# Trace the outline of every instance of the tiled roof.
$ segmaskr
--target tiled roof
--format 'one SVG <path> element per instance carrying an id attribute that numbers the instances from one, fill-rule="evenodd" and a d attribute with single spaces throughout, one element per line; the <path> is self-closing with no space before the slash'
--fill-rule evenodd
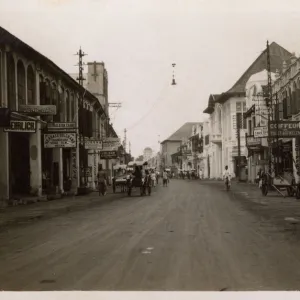
<path id="1" fill-rule="evenodd" d="M 265 49 L 250 66 L 233 86 L 227 93 L 241 93 L 245 91 L 245 87 L 247 82 L 252 75 L 267 69 L 267 53 Z M 271 72 L 275 73 L 277 69 L 281 72 L 282 70 L 283 61 L 286 61 L 288 66 L 292 54 L 288 51 L 279 45 L 275 42 L 272 42 L 269 47 L 270 51 L 270 56 Z"/>
<path id="2" fill-rule="evenodd" d="M 180 141 L 184 138 L 188 138 L 191 134 L 192 129 L 194 125 L 198 125 L 203 123 L 199 122 L 187 122 L 174 133 L 162 142 L 162 144 L 169 141 Z"/>

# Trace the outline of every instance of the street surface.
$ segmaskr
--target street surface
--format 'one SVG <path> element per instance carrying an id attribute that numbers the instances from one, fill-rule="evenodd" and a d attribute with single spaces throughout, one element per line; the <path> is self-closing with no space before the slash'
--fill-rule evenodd
<path id="1" fill-rule="evenodd" d="M 223 184 L 195 181 L 171 180 L 169 187 L 157 187 L 151 196 L 140 197 L 137 192 L 131 197 L 124 197 L 120 194 L 119 199 L 88 208 L 36 221 L 20 226 L 7 227 L 0 234 L 0 289 L 5 290 L 155 290 L 187 290 L 210 291 L 229 290 L 298 290 L 300 286 L 300 244 L 297 239 L 288 239 L 290 234 L 278 229 L 275 224 L 250 211 L 233 191 L 225 192 Z"/>

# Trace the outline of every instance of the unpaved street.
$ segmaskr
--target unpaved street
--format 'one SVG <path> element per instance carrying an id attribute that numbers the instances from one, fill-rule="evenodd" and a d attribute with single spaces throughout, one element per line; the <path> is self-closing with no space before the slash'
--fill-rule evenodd
<path id="1" fill-rule="evenodd" d="M 289 242 L 273 224 L 264 222 L 244 208 L 242 204 L 233 199 L 232 193 L 224 191 L 222 185 L 215 185 L 194 181 L 173 180 L 168 188 L 157 187 L 152 196 L 139 197 L 137 192 L 132 198 L 126 197 L 88 209 L 34 222 L 27 225 L 9 228 L 0 234 L 0 289 L 5 290 L 202 290 L 297 290 L 300 285 L 300 260 L 299 243 Z"/>

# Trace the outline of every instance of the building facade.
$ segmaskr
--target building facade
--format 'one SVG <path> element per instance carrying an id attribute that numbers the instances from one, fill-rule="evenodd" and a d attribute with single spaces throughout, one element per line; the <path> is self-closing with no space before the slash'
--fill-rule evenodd
<path id="1" fill-rule="evenodd" d="M 0 109 L 9 108 L 11 117 L 10 127 L 0 129 L 0 147 L 1 151 L 0 162 L 0 200 L 5 201 L 11 198 L 26 195 L 42 196 L 42 194 L 71 192 L 76 194 L 82 185 L 91 187 L 95 186 L 96 177 L 100 160 L 99 149 L 98 145 L 102 137 L 106 136 L 109 129 L 108 117 L 103 107 L 96 97 L 82 87 L 64 71 L 47 58 L 2 28 L 0 28 L 0 34 L 3 42 L 0 46 Z M 104 122 L 107 126 L 100 126 Z"/>
<path id="2" fill-rule="evenodd" d="M 220 94 L 213 94 L 209 96 L 208 105 L 204 112 L 209 114 L 209 119 L 210 131 L 208 144 L 210 148 L 204 155 L 209 155 L 209 161 L 210 167 L 209 174 L 211 178 L 218 178 L 222 177 L 222 173 L 226 165 L 229 167 L 233 177 L 239 175 L 241 180 L 248 180 L 247 152 L 245 135 L 247 132 L 247 122 L 244 122 L 244 115 L 247 111 L 246 102 L 246 84 L 251 76 L 260 72 L 267 68 L 267 55 L 265 50 L 251 65 L 234 85 L 231 89 L 224 93 Z M 281 67 L 283 60 L 290 58 L 291 54 L 286 50 L 274 42 L 270 44 L 271 67 L 272 72 Z M 237 120 L 240 120 L 240 155 L 239 157 L 237 134 Z"/>

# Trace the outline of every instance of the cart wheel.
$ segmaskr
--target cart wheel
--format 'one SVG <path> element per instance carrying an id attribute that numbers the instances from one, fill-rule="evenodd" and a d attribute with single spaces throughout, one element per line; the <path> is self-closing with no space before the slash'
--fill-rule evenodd
<path id="1" fill-rule="evenodd" d="M 263 197 L 264 196 L 267 196 L 268 192 L 268 185 L 267 184 L 263 184 L 261 188 L 262 192 Z"/>
<path id="2" fill-rule="evenodd" d="M 300 186 L 298 185 L 297 184 L 296 193 L 296 199 L 300 199 Z"/>
<path id="3" fill-rule="evenodd" d="M 294 195 L 294 191 L 292 187 L 287 187 L 287 192 L 289 197 L 293 197 Z"/>
<path id="4" fill-rule="evenodd" d="M 151 186 L 148 186 L 148 194 L 150 197 L 151 193 Z"/>

